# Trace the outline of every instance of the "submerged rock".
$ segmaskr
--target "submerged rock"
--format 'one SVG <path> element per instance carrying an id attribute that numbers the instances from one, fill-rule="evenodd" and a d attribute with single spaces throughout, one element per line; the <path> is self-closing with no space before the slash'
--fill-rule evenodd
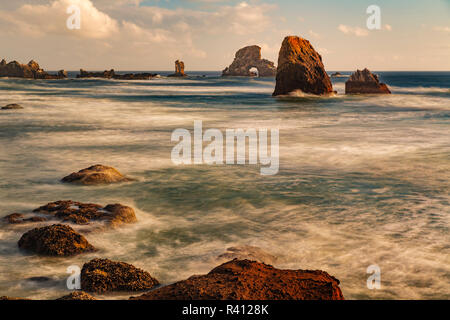
<path id="1" fill-rule="evenodd" d="M 276 68 L 273 62 L 261 58 L 261 47 L 254 45 L 252 46 L 248 46 L 240 49 L 236 52 L 234 60 L 230 66 L 226 68 L 222 71 L 222 76 L 254 76 L 250 70 L 255 67 L 258 71 L 258 75 L 262 77 L 268 77 L 276 75 Z"/>
<path id="2" fill-rule="evenodd" d="M 49 203 L 32 211 L 36 213 L 45 214 L 64 221 L 69 221 L 78 224 L 88 224 L 92 221 L 98 221 L 105 222 L 109 225 L 114 227 L 126 223 L 133 223 L 137 221 L 134 210 L 130 207 L 119 204 L 110 204 L 104 207 L 97 204 L 76 202 L 69 200 L 64 201 L 58 201 Z"/>
<path id="3" fill-rule="evenodd" d="M 366 68 L 363 70 L 358 70 L 350 76 L 349 80 L 346 81 L 345 86 L 345 93 L 348 94 L 390 94 L 391 92 L 385 83 L 380 83 L 377 75 L 372 73 Z"/>
<path id="4" fill-rule="evenodd" d="M 70 226 L 64 225 L 56 224 L 54 225 L 33 229 L 23 234 L 18 243 L 19 248 L 27 250 L 41 255 L 54 256 L 70 256 L 95 251 L 95 248 L 87 241 L 85 237 L 77 233 Z"/>
<path id="5" fill-rule="evenodd" d="M 47 219 L 43 217 L 35 216 L 28 218 L 23 214 L 18 213 L 14 213 L 3 217 L 3 219 L 4 221 L 11 224 L 19 224 L 29 222 L 38 222 L 47 221 Z"/>
<path id="6" fill-rule="evenodd" d="M 11 110 L 20 109 L 24 109 L 21 105 L 17 104 L 9 104 L 7 105 L 2 107 L 1 109 L 4 110 Z"/>
<path id="7" fill-rule="evenodd" d="M 65 78 L 64 74 L 58 73 L 57 75 L 53 75 L 49 74 L 40 68 L 39 64 L 32 59 L 27 65 L 21 64 L 17 61 L 13 61 L 8 63 L 3 59 L 0 64 L 0 77 L 14 77 L 18 78 L 41 79 L 60 79 Z"/>
<path id="8" fill-rule="evenodd" d="M 73 173 L 63 178 L 61 181 L 67 183 L 71 183 L 87 185 L 93 185 L 115 183 L 133 181 L 132 179 L 128 178 L 123 175 L 117 170 L 115 168 L 98 164 L 81 170 Z"/>
<path id="9" fill-rule="evenodd" d="M 324 94 L 328 94 L 333 92 L 331 81 L 328 75 L 325 71 L 321 56 L 315 50 L 308 40 L 295 36 L 289 36 L 284 39 L 279 53 L 278 64 L 276 79 L 276 87 L 273 96 L 286 95 L 299 90 L 304 93 L 314 94 L 319 95 Z"/>
<path id="10" fill-rule="evenodd" d="M 124 262 L 118 262 L 105 259 L 94 259 L 84 264 L 81 273 L 81 286 L 83 290 L 90 292 L 99 292 L 97 293 L 116 291 L 142 291 L 151 289 L 159 284 L 158 280 L 154 279 L 149 273 Z"/>
<path id="11" fill-rule="evenodd" d="M 245 245 L 243 246 L 229 247 L 226 252 L 218 256 L 219 259 L 228 261 L 230 260 L 237 259 L 241 260 L 245 259 L 254 260 L 260 262 L 271 264 L 275 263 L 277 261 L 277 257 L 265 251 L 258 247 Z"/>
<path id="12" fill-rule="evenodd" d="M 133 297 L 129 299 L 156 300 L 291 300 L 344 300 L 343 295 L 339 287 L 339 280 L 323 271 L 299 270 L 281 270 L 265 264 L 247 260 L 233 260 L 217 267 L 205 275 L 193 276 L 188 279 L 154 290 L 137 297 Z"/>
<path id="13" fill-rule="evenodd" d="M 102 72 L 89 72 L 82 69 L 80 69 L 80 73 L 77 76 L 77 78 L 104 78 L 108 79 L 127 80 L 148 80 L 158 76 L 159 75 L 151 73 L 123 74 L 125 75 L 117 74 L 115 73 L 114 69 L 109 70 L 106 70 Z"/>
<path id="14" fill-rule="evenodd" d="M 91 295 L 83 291 L 74 291 L 69 294 L 61 297 L 55 300 L 99 300 L 97 299 Z"/>
<path id="15" fill-rule="evenodd" d="M 183 77 L 187 76 L 184 71 L 185 66 L 183 61 L 177 60 L 175 62 L 175 73 L 168 76 L 171 77 Z"/>

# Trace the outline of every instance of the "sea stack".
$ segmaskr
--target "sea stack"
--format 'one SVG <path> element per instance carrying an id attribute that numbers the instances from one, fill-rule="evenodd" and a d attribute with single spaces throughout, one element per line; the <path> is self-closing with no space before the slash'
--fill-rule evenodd
<path id="1" fill-rule="evenodd" d="M 4 58 L 0 63 L 0 77 L 28 78 L 29 79 L 62 79 L 67 77 L 67 75 L 61 72 L 55 75 L 49 74 L 42 69 L 36 61 L 32 60 L 26 65 L 20 63 L 16 61 L 14 61 L 7 63 Z"/>
<path id="2" fill-rule="evenodd" d="M 308 40 L 295 36 L 287 36 L 283 41 L 279 54 L 276 78 L 276 87 L 273 96 L 286 95 L 296 91 L 300 91 L 306 93 L 319 95 L 333 93 L 331 81 L 328 75 L 325 71 L 320 54 L 315 50 Z"/>
<path id="3" fill-rule="evenodd" d="M 175 62 L 175 73 L 168 76 L 171 77 L 183 77 L 187 76 L 184 71 L 185 66 L 183 61 L 177 60 Z"/>
<path id="4" fill-rule="evenodd" d="M 276 68 L 274 63 L 261 57 L 261 47 L 256 45 L 252 45 L 240 49 L 236 52 L 234 60 L 230 66 L 226 68 L 222 71 L 222 76 L 253 76 L 251 69 L 255 67 L 258 71 L 258 76 L 263 77 L 271 77 L 276 75 Z"/>
<path id="5" fill-rule="evenodd" d="M 390 94 L 391 92 L 385 83 L 380 83 L 377 75 L 372 73 L 366 68 L 363 70 L 358 70 L 350 76 L 349 80 L 345 84 L 345 93 L 348 94 Z"/>

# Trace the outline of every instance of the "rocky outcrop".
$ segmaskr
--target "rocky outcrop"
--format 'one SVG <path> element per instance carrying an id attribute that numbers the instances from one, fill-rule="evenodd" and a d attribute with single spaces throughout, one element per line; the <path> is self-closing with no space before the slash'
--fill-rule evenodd
<path id="1" fill-rule="evenodd" d="M 74 291 L 67 295 L 61 297 L 55 300 L 97 300 L 96 298 L 89 294 L 85 292 L 81 291 Z"/>
<path id="2" fill-rule="evenodd" d="M 143 73 L 131 74 L 133 73 L 126 74 L 120 75 L 122 74 L 116 74 L 114 70 L 112 69 L 108 71 L 109 70 L 106 70 L 102 72 L 89 72 L 82 69 L 80 69 L 80 73 L 77 76 L 77 78 L 101 78 L 121 80 L 148 80 L 158 76 L 157 74 L 147 73 Z"/>
<path id="3" fill-rule="evenodd" d="M 358 70 L 350 76 L 349 80 L 345 84 L 345 93 L 348 94 L 390 94 L 391 92 L 385 83 L 380 83 L 377 75 L 372 73 L 366 68 L 363 70 Z"/>
<path id="4" fill-rule="evenodd" d="M 120 291 L 143 291 L 148 290 L 158 285 L 160 283 L 150 275 L 150 273 L 123 262 L 118 262 L 105 259 L 94 259 L 83 265 L 81 272 L 81 284 L 82 290 L 99 293 L 103 292 Z"/>
<path id="5" fill-rule="evenodd" d="M 87 241 L 85 237 L 77 233 L 70 226 L 64 225 L 57 224 L 53 225 L 40 228 L 35 228 L 25 233 L 18 242 L 19 248 L 42 255 L 51 256 L 71 256 L 83 253 L 95 251 L 95 248 Z"/>
<path id="6" fill-rule="evenodd" d="M 61 181 L 67 183 L 72 183 L 86 185 L 94 185 L 115 183 L 132 181 L 133 180 L 122 175 L 119 171 L 112 167 L 101 165 L 98 164 L 81 170 L 73 173 L 63 178 Z"/>
<path id="7" fill-rule="evenodd" d="M 276 75 L 276 68 L 273 62 L 261 58 L 261 47 L 254 45 L 252 46 L 248 46 L 240 49 L 236 52 L 234 60 L 231 65 L 223 70 L 222 76 L 254 76 L 250 70 L 250 69 L 254 68 L 258 69 L 258 75 L 261 77 L 271 77 Z"/>
<path id="8" fill-rule="evenodd" d="M 133 223 L 137 221 L 134 210 L 130 207 L 119 204 L 110 204 L 104 207 L 97 204 L 76 202 L 69 200 L 64 201 L 60 201 L 49 203 L 34 210 L 33 212 L 50 216 L 54 218 L 59 219 L 77 224 L 88 224 L 94 221 L 104 222 L 110 226 L 115 227 L 127 223 Z"/>
<path id="9" fill-rule="evenodd" d="M 227 261 L 235 259 L 243 260 L 244 259 L 254 260 L 260 262 L 271 264 L 275 263 L 278 260 L 277 257 L 265 251 L 258 247 L 252 246 L 245 245 L 232 247 L 227 248 L 226 252 L 218 256 L 218 260 Z"/>
<path id="10" fill-rule="evenodd" d="M 175 62 L 175 73 L 168 76 L 171 77 L 183 77 L 187 76 L 184 71 L 185 66 L 183 61 L 177 60 Z"/>
<path id="11" fill-rule="evenodd" d="M 49 74 L 40 68 L 39 64 L 32 59 L 27 65 L 21 64 L 17 61 L 13 61 L 8 63 L 3 59 L 0 63 L 0 77 L 13 77 L 18 78 L 41 79 L 62 79 L 66 77 L 65 71 L 60 71 L 58 74 L 54 75 Z"/>
<path id="12" fill-rule="evenodd" d="M 154 290 L 137 297 L 131 297 L 131 299 L 156 300 L 281 300 L 344 300 L 343 295 L 339 287 L 339 280 L 323 271 L 299 270 L 281 270 L 265 264 L 247 260 L 233 260 L 217 267 L 205 275 L 193 276 L 188 279 Z"/>
<path id="13" fill-rule="evenodd" d="M 7 105 L 2 107 L 1 109 L 4 110 L 9 110 L 24 109 L 21 105 L 17 104 L 9 104 Z"/>
<path id="14" fill-rule="evenodd" d="M 17 213 L 13 213 L 3 217 L 3 221 L 4 221 L 10 224 L 20 224 L 28 222 L 42 222 L 47 220 L 46 218 L 37 216 L 33 216 L 28 218 L 23 214 Z"/>
<path id="15" fill-rule="evenodd" d="M 308 40 L 295 36 L 289 36 L 284 39 L 279 53 L 278 64 L 276 79 L 276 87 L 273 96 L 283 95 L 287 95 L 293 92 L 300 91 L 304 93 L 320 95 L 324 94 L 328 94 L 333 92 L 331 81 L 328 75 L 325 71 L 321 56 L 315 50 Z"/>
<path id="16" fill-rule="evenodd" d="M 8 301 L 23 300 L 32 300 L 30 299 L 16 297 L 2 296 L 0 296 L 0 302 L 1 300 L 5 301 L 10 300 Z"/>

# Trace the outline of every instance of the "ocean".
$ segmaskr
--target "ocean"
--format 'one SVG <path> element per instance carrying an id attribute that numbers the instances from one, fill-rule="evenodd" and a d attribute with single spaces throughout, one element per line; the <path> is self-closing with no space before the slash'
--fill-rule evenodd
<path id="1" fill-rule="evenodd" d="M 102 204 L 119 203 L 131 206 L 136 210 L 138 223 L 107 231 L 89 233 L 86 237 L 100 251 L 67 258 L 41 257 L 19 251 L 17 241 L 32 225 L 0 225 L 0 295 L 16 296 L 36 299 L 53 299 L 66 294 L 67 267 L 84 263 L 95 257 L 124 261 L 148 271 L 162 283 L 166 284 L 207 272 L 221 262 L 216 258 L 230 246 L 255 245 L 279 258 L 273 265 L 278 268 L 324 270 L 340 280 L 340 286 L 346 299 L 450 299 L 450 263 L 450 72 L 376 72 L 391 89 L 392 95 L 343 95 L 346 77 L 332 78 L 337 95 L 330 97 L 297 96 L 287 99 L 271 97 L 276 81 L 272 78 L 222 78 L 218 72 L 190 72 L 186 79 L 165 78 L 143 81 L 124 81 L 95 79 L 42 80 L 0 79 L 0 105 L 20 103 L 24 110 L 0 110 L 0 217 L 15 212 L 26 212 L 52 201 L 69 200 Z M 174 165 L 170 157 L 172 148 L 171 135 L 176 128 L 193 129 L 194 120 L 203 120 L 203 128 L 278 128 L 280 133 L 280 165 L 278 175 L 262 176 L 257 165 Z M 137 180 L 129 183 L 95 187 L 66 185 L 59 182 L 62 177 L 94 164 L 108 165 Z M 381 272 L 381 289 L 368 290 L 366 269 L 371 265 L 379 265 Z M 98 296 L 109 299 L 128 298 L 131 293 Z M 50 281 L 36 282 L 29 277 L 49 277 Z"/>

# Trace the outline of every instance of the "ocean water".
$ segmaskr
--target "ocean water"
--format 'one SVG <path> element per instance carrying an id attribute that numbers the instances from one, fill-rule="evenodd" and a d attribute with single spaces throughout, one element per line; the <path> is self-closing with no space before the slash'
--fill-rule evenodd
<path id="1" fill-rule="evenodd" d="M 0 295 L 52 299 L 67 293 L 65 286 L 67 266 L 81 266 L 95 256 L 128 262 L 144 269 L 165 284 L 207 272 L 221 262 L 216 258 L 230 246 L 249 245 L 257 246 L 278 257 L 275 266 L 280 268 L 325 270 L 339 279 L 346 299 L 450 299 L 450 259 L 449 221 L 450 217 L 450 72 L 379 72 L 381 79 L 389 85 L 394 94 L 380 96 L 364 95 L 347 97 L 343 94 L 346 77 L 332 79 L 337 95 L 330 97 L 299 96 L 287 99 L 273 98 L 274 78 L 222 78 L 214 72 L 193 72 L 187 79 L 160 78 L 148 81 L 121 81 L 94 79 L 49 81 L 10 79 L 0 79 L 0 105 L 19 102 L 25 110 L 0 111 L 0 217 L 15 212 L 25 212 L 52 201 L 69 199 L 105 205 L 118 202 L 135 207 L 139 223 L 110 231 L 89 233 L 85 236 L 100 251 L 69 258 L 40 257 L 18 251 L 17 241 L 32 225 L 0 225 Z M 174 144 L 170 139 L 172 131 L 177 128 L 193 129 L 194 120 L 203 120 L 203 128 L 278 128 L 280 132 L 280 170 L 276 176 L 262 176 L 256 165 L 174 165 L 169 157 Z M 113 166 L 137 181 L 118 185 L 92 187 L 63 185 L 58 181 L 65 175 L 97 163 Z M 381 290 L 368 290 L 366 268 L 374 264 L 381 268 Z M 132 293 L 99 296 L 107 299 L 128 298 Z M 47 276 L 52 281 L 32 282 L 28 277 Z"/>

